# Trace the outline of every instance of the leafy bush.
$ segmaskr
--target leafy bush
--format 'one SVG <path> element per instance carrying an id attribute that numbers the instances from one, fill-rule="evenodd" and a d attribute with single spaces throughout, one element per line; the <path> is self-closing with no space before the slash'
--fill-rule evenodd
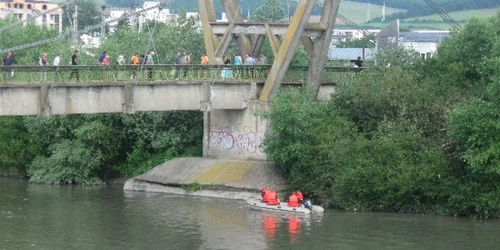
<path id="1" fill-rule="evenodd" d="M 74 184 L 78 183 L 83 184 L 97 184 L 101 182 L 97 177 L 97 171 L 101 165 L 103 156 L 97 152 L 94 152 L 85 146 L 86 145 L 80 141 L 65 140 L 50 147 L 50 157 L 39 156 L 30 164 L 27 170 L 31 182 L 35 182 L 53 184 Z"/>
<path id="2" fill-rule="evenodd" d="M 0 117 L 0 175 L 6 175 L 23 176 L 25 173 L 25 168 L 41 151 L 40 145 L 33 140 L 28 133 L 24 125 L 22 117 Z"/>
<path id="3" fill-rule="evenodd" d="M 118 176 L 131 176 L 140 174 L 177 156 L 201 156 L 202 128 L 202 114 L 198 112 L 180 112 L 153 112 L 130 115 L 113 114 L 109 115 L 80 115 L 45 117 L 33 117 L 25 118 L 25 123 L 27 130 L 34 140 L 45 149 L 30 165 L 27 172 L 33 182 L 55 183 L 75 183 L 92 184 Z M 83 159 L 88 157 L 92 159 Z"/>
<path id="4" fill-rule="evenodd" d="M 276 162 L 281 170 L 289 180 L 293 188 L 297 188 L 302 190 L 324 204 L 338 206 L 342 208 L 383 211 L 436 211 L 436 201 L 444 201 L 449 194 L 442 191 L 447 184 L 446 158 L 440 149 L 430 145 L 416 128 L 401 121 L 393 122 L 383 120 L 378 123 L 371 139 L 367 139 L 357 130 L 357 126 L 345 118 L 336 105 L 312 101 L 310 91 L 293 89 L 279 93 L 273 102 L 268 116 L 272 121 L 273 136 L 265 140 L 265 147 L 268 157 Z"/>

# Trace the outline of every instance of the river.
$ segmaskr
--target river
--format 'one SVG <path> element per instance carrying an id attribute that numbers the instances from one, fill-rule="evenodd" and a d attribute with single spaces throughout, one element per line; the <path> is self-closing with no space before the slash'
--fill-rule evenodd
<path id="1" fill-rule="evenodd" d="M 27 184 L 24 180 L 0 179 L 0 250 L 21 249 L 208 249 L 397 249 L 413 250 L 418 249 L 498 249 L 500 245 L 500 221 L 411 214 L 352 212 L 327 210 L 325 214 L 308 217 L 295 216 L 251 210 L 241 201 L 151 193 L 123 191 L 121 184 L 93 187 L 71 186 L 58 186 Z"/>

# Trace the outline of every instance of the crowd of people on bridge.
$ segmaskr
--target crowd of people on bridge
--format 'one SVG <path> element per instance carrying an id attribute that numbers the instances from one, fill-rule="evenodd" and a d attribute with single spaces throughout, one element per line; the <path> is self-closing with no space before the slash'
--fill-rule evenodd
<path id="1" fill-rule="evenodd" d="M 261 52 L 258 58 L 251 54 L 245 54 L 244 59 L 238 52 L 235 55 L 229 54 L 215 60 L 216 64 L 225 65 L 268 65 L 268 58 Z M 127 60 L 127 53 L 123 50 L 116 58 L 116 65 L 133 65 L 137 66 L 144 65 L 154 65 L 156 54 L 154 51 L 144 54 L 136 52 Z M 62 52 L 55 55 L 51 63 L 49 60 L 49 56 L 45 51 L 39 56 L 38 65 L 42 67 L 41 74 L 41 81 L 47 81 L 47 66 L 54 66 L 58 67 L 64 65 L 62 59 Z M 176 78 L 186 77 L 186 71 L 183 71 L 181 65 L 190 65 L 193 61 L 189 52 L 178 52 L 174 58 L 174 64 L 180 66 L 176 68 L 175 77 Z M 110 66 L 111 62 L 111 57 L 105 50 L 99 57 L 98 62 L 102 67 Z M 3 57 L 2 66 L 13 66 L 15 62 L 12 52 L 8 52 L 6 56 Z M 69 65 L 75 66 L 79 65 L 79 51 L 75 50 L 70 58 Z M 234 75 L 231 69 L 226 67 L 227 68 L 222 68 L 220 78 L 233 78 Z M 200 58 L 199 64 L 204 65 L 208 65 L 211 61 L 207 55 L 207 53 L 203 53 Z M 80 76 L 79 71 L 75 69 L 71 73 L 69 77 L 70 80 L 74 78 L 79 81 Z M 147 76 L 151 79 L 154 71 L 146 66 Z M 10 74 L 7 74 L 6 77 L 14 77 L 14 69 L 9 69 Z M 130 79 L 134 79 L 138 73 L 134 70 L 131 75 Z"/>

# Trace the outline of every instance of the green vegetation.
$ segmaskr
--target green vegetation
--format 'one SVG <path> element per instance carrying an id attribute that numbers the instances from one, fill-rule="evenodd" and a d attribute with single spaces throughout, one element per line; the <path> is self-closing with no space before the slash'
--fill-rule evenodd
<path id="1" fill-rule="evenodd" d="M 114 114 L 110 115 L 80 115 L 45 117 L 31 117 L 21 118 L 1 117 L 0 122 L 5 126 L 0 132 L 0 137 L 4 139 L 0 145 L 2 152 L 0 156 L 0 172 L 14 174 L 26 173 L 31 182 L 58 184 L 97 184 L 109 179 L 120 176 L 129 177 L 143 173 L 160 164 L 175 157 L 201 155 L 202 114 L 198 112 L 150 112 L 131 115 Z"/>
<path id="2" fill-rule="evenodd" d="M 371 68 L 353 79 L 343 82 L 334 98 L 327 102 L 313 102 L 308 88 L 281 91 L 275 99 L 267 116 L 272 120 L 273 136 L 265 140 L 266 154 L 275 162 L 294 189 L 301 189 L 320 203 L 349 210 L 392 211 L 447 214 L 459 216 L 490 217 L 500 217 L 500 97 L 500 75 L 497 70 L 500 65 L 500 38 L 492 35 L 500 32 L 500 15 L 489 19 L 474 19 L 459 33 L 446 40 L 438 50 L 438 57 L 422 62 L 416 57 L 409 60 L 411 54 L 401 50 L 379 57 L 379 65 L 385 65 L 385 61 L 391 61 L 391 68 Z"/>
<path id="3" fill-rule="evenodd" d="M 368 6 L 366 2 L 346 1 L 340 1 L 339 11 L 342 15 L 356 23 L 363 23 L 366 21 L 367 17 Z M 379 5 L 370 2 L 369 11 L 370 9 L 370 18 L 373 20 L 379 20 L 382 16 L 383 10 L 382 12 L 383 6 Z M 386 6 L 386 15 L 394 14 L 400 12 L 406 12 L 402 9 L 393 8 Z M 342 22 L 338 22 L 337 25 L 342 25 Z"/>
<path id="4" fill-rule="evenodd" d="M 499 8 L 493 8 L 489 9 L 480 9 L 463 11 L 449 12 L 448 15 L 456 21 L 459 22 L 465 22 L 472 18 L 477 17 L 490 17 L 495 16 L 498 12 Z M 417 17 L 409 18 L 401 20 L 403 22 L 421 22 L 430 21 L 441 22 L 444 20 L 437 14 L 432 15 L 422 16 Z"/>
<path id="5" fill-rule="evenodd" d="M 256 10 L 254 13 L 252 13 L 249 19 L 252 21 L 257 22 L 275 22 L 280 21 L 280 20 L 285 18 L 284 14 L 284 10 L 280 5 L 278 0 L 268 0 L 268 1 L 258 8 Z"/>
<path id="6" fill-rule="evenodd" d="M 106 1 L 78 0 L 78 23 L 79 29 L 90 26 L 98 24 L 101 22 L 99 7 L 98 6 Z M 64 11 L 63 17 L 62 15 L 63 27 L 66 28 L 71 29 L 73 21 L 73 17 L 75 8 L 73 4 L 65 6 L 61 9 Z"/>
<path id="7" fill-rule="evenodd" d="M 434 10 L 423 0 L 371 0 L 370 3 L 382 5 L 384 1 L 387 6 L 406 10 L 406 12 L 395 13 L 386 17 L 388 20 L 403 19 L 413 17 L 436 14 Z M 434 0 L 435 3 L 443 10 L 447 12 L 459 11 L 477 9 L 481 9 L 496 8 L 500 7 L 499 3 L 495 1 L 487 0 L 461 0 L 457 1 L 441 0 Z M 353 0 L 360 2 L 366 2 L 363 0 Z"/>
<path id="8" fill-rule="evenodd" d="M 204 185 L 196 182 L 194 183 L 183 185 L 181 185 L 181 188 L 188 192 L 193 192 L 197 191 L 202 190 L 204 189 Z"/>

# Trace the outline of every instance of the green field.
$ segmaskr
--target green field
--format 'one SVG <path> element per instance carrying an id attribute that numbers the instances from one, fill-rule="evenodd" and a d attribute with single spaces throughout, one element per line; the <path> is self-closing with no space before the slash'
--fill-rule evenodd
<path id="1" fill-rule="evenodd" d="M 492 16 L 496 15 L 498 13 L 499 9 L 495 8 L 491 9 L 482 9 L 465 11 L 453 12 L 448 13 L 448 15 L 456 21 L 458 22 L 462 21 L 466 21 L 474 17 L 480 18 Z M 418 23 L 420 19 L 421 20 L 428 20 L 443 21 L 443 19 L 437 14 L 434 15 L 424 16 L 408 18 L 401 21 L 408 22 L 413 22 Z"/>
<path id="2" fill-rule="evenodd" d="M 451 29 L 451 26 L 445 22 L 443 20 L 440 16 L 436 14 L 427 16 L 415 17 L 400 20 L 400 27 L 403 29 L 428 29 L 443 30 L 447 30 Z M 448 13 L 449 16 L 455 20 L 455 21 L 463 26 L 472 18 L 485 18 L 493 16 L 499 13 L 499 9 L 486 9 L 452 12 Z M 390 23 L 387 22 L 373 22 L 369 23 L 360 23 L 362 27 L 370 28 L 381 29 L 385 27 Z"/>
<path id="3" fill-rule="evenodd" d="M 364 23 L 367 18 L 368 4 L 364 3 L 349 1 L 341 1 L 339 8 L 339 13 L 351 20 L 357 23 Z M 370 19 L 382 17 L 382 11 L 383 7 L 380 5 L 376 5 L 370 4 L 369 8 L 370 12 Z M 393 8 L 386 7 L 386 16 L 400 11 L 405 11 L 405 10 Z"/>
<path id="4" fill-rule="evenodd" d="M 450 30 L 451 26 L 444 22 L 432 22 L 428 23 L 414 22 L 400 22 L 400 28 L 403 30 L 420 29 L 441 30 Z M 377 23 L 371 22 L 373 23 L 367 23 L 361 24 L 359 25 L 367 29 L 382 29 L 386 27 L 391 23 L 389 22 L 375 22 Z M 460 24 L 465 25 L 465 21 L 464 23 L 460 23 Z"/>

